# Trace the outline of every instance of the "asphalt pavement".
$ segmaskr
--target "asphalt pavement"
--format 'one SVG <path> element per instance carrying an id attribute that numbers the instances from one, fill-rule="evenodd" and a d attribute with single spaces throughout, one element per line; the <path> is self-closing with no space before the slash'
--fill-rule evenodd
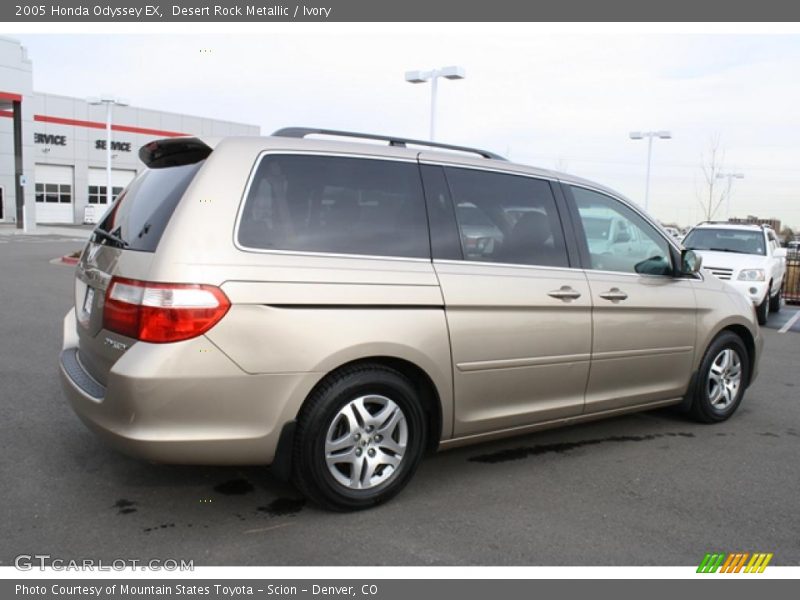
<path id="1" fill-rule="evenodd" d="M 11 565 L 16 554 L 46 554 L 64 559 L 169 558 L 192 560 L 198 565 L 697 565 L 706 552 L 772 552 L 774 565 L 800 565 L 800 322 L 780 333 L 798 308 L 786 306 L 765 331 L 766 347 L 759 376 L 735 417 L 719 425 L 700 425 L 666 409 L 440 453 L 424 461 L 413 481 L 398 498 L 379 508 L 355 514 L 332 514 L 305 503 L 291 486 L 277 481 L 262 467 L 227 468 L 156 465 L 123 456 L 104 445 L 79 422 L 63 398 L 56 373 L 62 334 L 62 318 L 72 303 L 72 268 L 49 261 L 80 248 L 80 242 L 40 236 L 5 236 L 0 243 L 0 398 L 4 410 L 0 425 L 0 504 L 0 564 Z"/>

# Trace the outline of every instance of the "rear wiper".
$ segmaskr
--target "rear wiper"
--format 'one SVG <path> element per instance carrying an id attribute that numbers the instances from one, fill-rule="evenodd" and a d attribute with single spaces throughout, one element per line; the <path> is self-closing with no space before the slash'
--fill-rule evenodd
<path id="1" fill-rule="evenodd" d="M 117 236 L 113 234 L 106 231 L 99 229 L 93 231 L 94 235 L 101 237 L 109 241 L 116 243 L 119 247 L 124 248 L 129 246 L 129 243 Z"/>

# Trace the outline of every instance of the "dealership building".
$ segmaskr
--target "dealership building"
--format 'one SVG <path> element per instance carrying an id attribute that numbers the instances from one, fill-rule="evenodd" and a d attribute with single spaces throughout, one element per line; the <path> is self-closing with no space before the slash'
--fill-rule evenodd
<path id="1" fill-rule="evenodd" d="M 88 98 L 95 90 L 87 90 L 87 98 L 77 98 L 33 91 L 33 66 L 23 46 L 16 40 L 0 37 L 0 222 L 15 222 L 25 219 L 27 228 L 36 223 L 73 223 L 94 222 L 107 208 L 106 106 L 89 104 Z M 113 106 L 112 121 L 112 196 L 117 195 L 144 166 L 138 158 L 138 149 L 148 141 L 159 138 L 189 135 L 217 137 L 239 135 L 260 135 L 258 126 L 128 106 Z M 24 204 L 17 205 L 17 197 L 24 197 Z"/>

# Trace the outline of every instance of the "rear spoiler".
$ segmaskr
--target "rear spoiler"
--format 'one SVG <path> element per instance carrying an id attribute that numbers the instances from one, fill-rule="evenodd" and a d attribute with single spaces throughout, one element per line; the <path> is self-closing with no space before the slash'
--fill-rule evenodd
<path id="1" fill-rule="evenodd" d="M 213 148 L 197 137 L 177 137 L 154 140 L 141 147 L 138 154 L 143 163 L 149 168 L 153 169 L 193 164 L 205 159 L 209 156 Z"/>

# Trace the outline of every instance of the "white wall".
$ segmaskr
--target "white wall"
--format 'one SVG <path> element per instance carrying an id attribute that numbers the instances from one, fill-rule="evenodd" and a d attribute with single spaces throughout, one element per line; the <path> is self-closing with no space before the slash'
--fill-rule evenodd
<path id="1" fill-rule="evenodd" d="M 0 37 L 0 91 L 23 95 L 23 136 L 24 168 L 29 184 L 25 190 L 27 210 L 34 215 L 34 164 L 49 165 L 70 165 L 74 167 L 73 223 L 82 223 L 87 202 L 89 169 L 106 168 L 106 150 L 96 148 L 97 140 L 105 140 L 106 110 L 104 106 L 90 105 L 85 99 L 32 91 L 32 65 L 25 55 L 24 49 L 16 40 Z M 113 124 L 157 131 L 149 132 L 114 131 L 111 140 L 130 144 L 130 151 L 112 150 L 112 167 L 116 170 L 139 172 L 145 167 L 138 159 L 138 149 L 151 140 L 166 136 L 160 132 L 170 132 L 201 136 L 259 135 L 261 129 L 257 126 L 128 106 L 113 108 Z M 0 117 L 0 184 L 4 189 L 5 207 L 3 220 L 10 221 L 14 215 L 13 123 L 11 118 Z M 82 125 L 53 123 L 34 119 L 34 115 L 66 119 L 104 125 L 100 128 Z M 66 146 L 34 142 L 35 134 L 66 136 Z M 96 91 L 87 89 L 87 97 Z"/>
<path id="2" fill-rule="evenodd" d="M 24 49 L 16 40 L 0 36 L 0 91 L 22 95 L 23 143 L 23 172 L 30 184 L 24 189 L 26 210 L 34 215 L 33 162 L 33 140 L 24 134 L 26 128 L 30 128 L 33 116 L 32 65 Z M 13 118 L 0 117 L 0 184 L 4 189 L 4 203 L 3 220 L 7 222 L 14 221 L 16 214 L 16 205 L 13 132 Z M 2 108 L 11 110 L 10 103 Z"/>

